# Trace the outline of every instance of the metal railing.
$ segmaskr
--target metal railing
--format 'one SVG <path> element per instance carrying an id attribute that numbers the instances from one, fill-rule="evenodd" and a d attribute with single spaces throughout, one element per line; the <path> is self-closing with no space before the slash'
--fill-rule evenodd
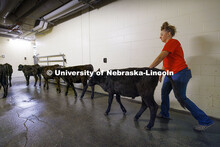
<path id="1" fill-rule="evenodd" d="M 63 54 L 57 54 L 59 55 L 55 55 L 41 56 L 36 56 L 37 60 L 37 64 L 44 63 L 46 63 L 48 65 L 55 65 L 53 64 L 49 64 L 52 63 L 56 63 L 54 62 L 61 63 L 62 63 L 62 66 L 65 67 L 66 59 L 65 60 L 65 55 Z"/>

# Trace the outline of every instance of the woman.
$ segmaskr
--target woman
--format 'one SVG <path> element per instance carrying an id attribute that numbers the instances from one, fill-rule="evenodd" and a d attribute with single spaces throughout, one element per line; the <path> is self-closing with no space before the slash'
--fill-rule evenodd
<path id="1" fill-rule="evenodd" d="M 172 38 L 175 34 L 177 29 L 173 26 L 168 24 L 168 22 L 164 22 L 162 26 L 161 27 L 161 32 L 160 37 L 161 41 L 165 43 L 165 45 L 162 51 L 159 55 L 150 66 L 150 68 L 154 68 L 155 67 L 163 61 L 163 65 L 162 69 L 166 71 L 172 71 L 175 73 L 172 77 L 177 87 L 182 99 L 184 100 L 186 108 L 190 111 L 194 118 L 198 121 L 199 125 L 195 126 L 194 130 L 198 131 L 202 131 L 207 129 L 209 127 L 215 123 L 200 109 L 190 100 L 186 97 L 186 90 L 188 82 L 192 76 L 191 75 L 191 71 L 188 67 L 185 61 L 184 56 L 184 54 L 181 45 L 178 40 Z M 161 111 L 157 117 L 161 118 L 169 119 L 169 94 L 172 89 L 172 86 L 168 78 L 165 75 L 165 77 L 162 88 L 161 95 L 162 96 Z M 159 80 L 161 83 L 162 77 L 162 76 L 160 76 Z"/>

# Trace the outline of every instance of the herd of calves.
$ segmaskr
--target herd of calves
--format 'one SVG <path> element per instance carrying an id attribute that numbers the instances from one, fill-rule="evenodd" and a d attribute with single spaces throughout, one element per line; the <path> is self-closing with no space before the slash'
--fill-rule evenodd
<path id="1" fill-rule="evenodd" d="M 83 83 L 83 91 L 81 95 L 82 99 L 89 85 L 92 89 L 91 99 L 95 98 L 94 97 L 94 86 L 99 85 L 103 90 L 107 92 L 109 97 L 108 100 L 108 106 L 106 112 L 105 110 L 105 115 L 108 115 L 110 111 L 112 102 L 114 95 L 116 95 L 116 99 L 120 106 L 124 114 L 127 112 L 125 108 L 121 102 L 120 96 L 124 96 L 134 98 L 141 95 L 142 101 L 141 108 L 135 116 L 133 120 L 137 121 L 145 110 L 148 108 L 150 109 L 150 120 L 148 124 L 144 129 L 150 130 L 154 125 L 155 120 L 158 108 L 158 106 L 154 99 L 154 92 L 156 87 L 158 83 L 159 75 L 147 76 L 118 76 L 108 75 L 106 71 L 102 72 L 102 74 L 97 74 L 99 71 L 93 72 L 93 67 L 91 64 L 87 65 L 83 65 L 67 67 L 62 67 L 58 65 L 46 66 L 39 66 L 38 64 L 34 65 L 18 65 L 18 70 L 23 72 L 26 79 L 26 84 L 28 87 L 29 83 L 30 76 L 34 76 L 35 80 L 35 87 L 39 78 L 39 86 L 41 86 L 41 74 L 45 80 L 44 87 L 49 88 L 48 83 L 48 79 L 54 79 L 57 84 L 57 91 L 61 93 L 60 82 L 60 77 L 67 83 L 65 95 L 67 95 L 69 87 L 71 86 L 74 92 L 76 97 L 78 96 L 74 87 L 74 83 Z M 11 86 L 11 77 L 13 70 L 11 65 L 6 63 L 7 64 L 0 64 L 0 89 L 2 85 L 4 89 L 4 99 L 7 95 L 8 85 Z M 80 75 L 75 76 L 71 75 L 67 76 L 55 76 L 55 70 L 68 71 L 90 71 L 94 73 L 90 76 L 78 76 Z M 149 73 L 152 71 L 162 71 L 159 69 L 154 68 L 152 69 L 144 67 L 142 68 L 135 68 L 115 69 L 111 71 L 125 71 L 129 72 L 136 71 L 142 71 L 144 72 L 149 71 Z M 175 96 L 183 108 L 185 108 L 184 101 L 179 97 L 178 90 L 173 81 L 171 76 L 167 76 L 172 84 Z M 51 71 L 52 74 L 48 74 L 48 71 Z"/>

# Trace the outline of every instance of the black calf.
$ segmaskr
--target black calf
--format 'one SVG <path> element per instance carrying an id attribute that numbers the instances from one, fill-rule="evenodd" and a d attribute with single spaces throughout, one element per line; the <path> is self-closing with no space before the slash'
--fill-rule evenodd
<path id="1" fill-rule="evenodd" d="M 12 77 L 13 69 L 11 65 L 7 63 L 6 63 L 3 65 L 6 71 L 6 74 L 8 78 L 9 82 L 9 86 L 11 87 L 12 86 L 11 81 Z"/>
<path id="2" fill-rule="evenodd" d="M 4 92 L 3 98 L 6 98 L 8 93 L 8 79 L 6 70 L 4 66 L 5 65 L 0 65 L 0 90 L 2 85 L 3 86 Z"/>
<path id="3" fill-rule="evenodd" d="M 116 99 L 120 106 L 124 114 L 126 111 L 120 100 L 120 95 L 135 98 L 133 97 L 141 96 L 142 100 L 142 105 L 139 111 L 135 116 L 134 120 L 138 120 L 139 118 L 145 110 L 149 107 L 150 111 L 150 120 L 147 126 L 146 125 L 146 129 L 151 129 L 154 125 L 155 120 L 157 111 L 158 110 L 158 106 L 154 99 L 154 92 L 156 87 L 158 83 L 159 76 L 145 76 L 147 75 L 139 76 L 124 76 L 126 75 L 117 76 L 107 75 L 107 72 L 103 72 L 103 74 L 99 76 L 98 76 L 96 72 L 95 72 L 91 78 L 89 82 L 89 85 L 93 86 L 97 84 L 101 86 L 105 91 L 109 93 L 108 107 L 105 113 L 107 116 L 110 111 L 113 98 L 114 94 L 116 94 Z M 119 69 L 118 71 L 130 73 L 135 71 L 140 72 L 146 73 L 147 70 L 149 74 L 152 71 L 162 71 L 158 69 L 140 68 L 128 68 L 126 69 Z M 171 77 L 169 75 L 169 78 L 174 88 L 174 90 L 176 97 L 182 106 L 184 107 L 184 102 L 180 99 L 179 94 L 178 94 Z M 113 71 L 117 71 L 118 70 L 111 70 Z"/>
<path id="4" fill-rule="evenodd" d="M 75 97 L 77 97 L 77 93 L 74 86 L 74 83 L 82 83 L 83 85 L 83 91 L 81 97 L 82 98 L 83 98 L 86 91 L 88 87 L 88 84 L 87 84 L 89 77 L 89 75 L 81 76 L 79 75 L 75 76 L 71 75 L 67 76 L 61 76 L 63 75 L 59 76 L 67 83 L 67 86 L 65 94 L 66 95 L 68 94 L 68 90 L 70 86 L 71 86 L 75 94 Z M 73 72 L 71 71 L 75 72 L 86 71 L 92 72 L 93 71 L 93 67 L 90 63 L 89 65 L 84 65 L 74 66 L 62 68 L 58 68 L 57 70 L 59 70 L 61 72 Z M 91 100 L 92 99 L 94 98 L 94 86 L 91 86 L 92 90 Z"/>

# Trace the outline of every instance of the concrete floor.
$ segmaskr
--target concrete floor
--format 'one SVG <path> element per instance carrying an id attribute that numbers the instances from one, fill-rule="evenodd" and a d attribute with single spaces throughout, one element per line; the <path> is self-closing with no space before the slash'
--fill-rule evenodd
<path id="1" fill-rule="evenodd" d="M 122 99 L 122 102 L 128 111 L 125 117 L 115 99 L 109 116 L 104 116 L 104 113 L 107 107 L 107 95 L 95 94 L 95 100 L 90 99 L 90 92 L 87 92 L 83 100 L 74 97 L 71 89 L 68 96 L 64 96 L 64 87 L 63 85 L 61 94 L 57 93 L 54 85 L 50 83 L 50 89 L 46 90 L 39 86 L 33 87 L 33 80 L 27 88 L 24 81 L 20 80 L 16 80 L 16 82 L 13 82 L 13 87 L 9 88 L 9 94 L 7 99 L 0 99 L 0 147 L 33 147 L 54 147 L 56 146 L 61 147 L 78 146 L 82 147 L 87 146 L 91 147 L 92 146 L 139 146 L 152 147 L 157 146 L 170 147 L 183 146 L 202 147 L 208 146 L 211 147 L 220 147 L 220 121 L 215 120 L 215 125 L 208 129 L 207 131 L 200 133 L 193 131 L 193 126 L 197 123 L 191 115 L 170 111 L 172 120 L 168 121 L 164 120 L 156 119 L 155 125 L 150 132 L 143 129 L 149 120 L 149 109 L 144 113 L 138 122 L 134 122 L 133 118 L 140 107 L 140 104 L 132 102 L 126 99 Z M 82 90 L 77 90 L 79 96 L 81 94 Z M 3 94 L 1 89 L 0 96 Z"/>

